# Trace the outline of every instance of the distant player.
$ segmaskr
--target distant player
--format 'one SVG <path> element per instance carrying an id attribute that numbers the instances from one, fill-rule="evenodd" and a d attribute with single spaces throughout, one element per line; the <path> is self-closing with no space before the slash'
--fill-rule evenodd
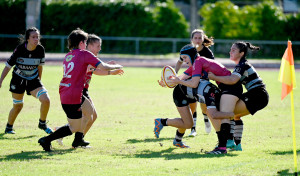
<path id="1" fill-rule="evenodd" d="M 89 64 L 90 65 L 96 68 L 104 69 L 108 70 L 113 69 L 118 69 L 122 67 L 121 65 L 113 65 L 105 64 L 101 61 L 93 54 L 89 51 L 85 50 L 88 37 L 87 33 L 80 29 L 77 29 L 72 31 L 68 38 L 68 47 L 70 51 L 65 57 L 63 63 L 63 77 L 61 81 L 59 90 L 62 107 L 65 112 L 67 116 L 68 124 L 60 128 L 53 133 L 48 136 L 39 139 L 38 142 L 43 148 L 46 151 L 51 151 L 51 141 L 70 135 L 75 132 L 75 137 L 71 147 L 76 148 L 80 146 L 85 146 L 89 145 L 89 142 L 84 141 L 83 137 L 84 129 L 86 126 L 88 121 L 82 121 L 82 105 L 85 101 L 85 97 L 81 95 L 84 88 L 86 71 Z"/>
<path id="2" fill-rule="evenodd" d="M 205 57 L 209 59 L 214 59 L 214 57 L 213 52 L 208 48 L 214 44 L 213 39 L 212 37 L 208 38 L 204 31 L 199 29 L 196 29 L 192 31 L 191 36 L 191 44 L 196 48 L 199 55 Z M 197 104 L 195 100 L 193 101 L 191 101 L 189 105 L 190 105 L 191 109 L 193 112 L 193 118 L 194 124 L 192 128 L 191 129 L 191 133 L 188 135 L 193 137 L 197 135 L 196 129 L 197 115 L 196 108 L 197 110 Z M 204 116 L 205 128 L 206 133 L 210 133 L 211 129 L 211 126 L 208 118 L 206 114 L 202 112 L 203 116 Z M 175 69 L 175 70 L 177 74 L 182 65 L 183 61 L 183 60 L 180 56 L 179 59 L 176 64 Z"/>
<path id="3" fill-rule="evenodd" d="M 38 127 L 43 130 L 48 134 L 52 133 L 52 129 L 46 125 L 46 120 L 50 105 L 50 99 L 47 91 L 43 85 L 41 81 L 43 69 L 43 66 L 45 62 L 45 52 L 44 48 L 40 43 L 40 33 L 38 29 L 33 27 L 26 30 L 25 35 L 23 41 L 14 51 L 11 57 L 7 60 L 6 65 L 3 70 L 1 75 L 0 82 L 0 89 L 4 79 L 7 75 L 11 68 L 13 67 L 12 78 L 10 83 L 10 87 L 9 91 L 12 92 L 13 103 L 13 107 L 9 113 L 8 120 L 5 131 L 6 134 L 15 134 L 13 127 L 15 121 L 18 115 L 22 109 L 24 104 L 23 97 L 26 90 L 27 95 L 31 95 L 38 99 L 41 103 L 40 110 L 40 117 Z"/>

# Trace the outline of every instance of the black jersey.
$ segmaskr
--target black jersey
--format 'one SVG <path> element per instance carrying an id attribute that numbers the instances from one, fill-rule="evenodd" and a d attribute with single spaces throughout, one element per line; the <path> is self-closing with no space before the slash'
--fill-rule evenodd
<path id="1" fill-rule="evenodd" d="M 214 57 L 213 53 L 208 47 L 204 46 L 203 46 L 202 50 L 198 52 L 199 55 L 205 57 L 209 59 L 214 59 Z M 179 60 L 182 62 L 183 62 L 183 60 L 180 56 Z"/>
<path id="2" fill-rule="evenodd" d="M 239 63 L 240 64 L 237 64 L 232 74 L 236 75 L 240 77 L 239 83 L 243 84 L 247 90 L 249 90 L 256 87 L 265 87 L 265 85 L 260 77 L 253 66 L 245 59 L 241 59 Z"/>
<path id="3" fill-rule="evenodd" d="M 32 51 L 28 51 L 26 47 L 26 43 L 24 43 L 17 46 L 17 47 L 14 51 L 11 57 L 7 60 L 6 65 L 6 66 L 10 68 L 14 66 L 13 74 L 15 74 L 25 79 L 30 80 L 34 79 L 34 78 L 38 77 L 38 67 L 39 65 L 43 65 L 45 62 L 45 51 L 43 46 L 41 45 L 37 45 L 36 49 Z"/>

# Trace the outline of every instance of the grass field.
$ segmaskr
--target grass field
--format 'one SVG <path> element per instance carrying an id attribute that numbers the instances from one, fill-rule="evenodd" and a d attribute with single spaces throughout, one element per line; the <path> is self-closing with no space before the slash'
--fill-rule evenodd
<path id="1" fill-rule="evenodd" d="M 184 136 L 184 141 L 192 147 L 188 149 L 173 148 L 172 143 L 176 129 L 171 127 L 166 127 L 162 131 L 159 139 L 154 138 L 153 129 L 153 119 L 159 117 L 169 118 L 178 117 L 177 111 L 172 99 L 172 89 L 162 88 L 155 81 L 160 78 L 161 68 L 125 68 L 125 74 L 121 76 L 93 76 L 89 91 L 97 110 L 99 118 L 86 136 L 86 140 L 90 141 L 92 148 L 71 150 L 72 137 L 64 138 L 64 146 L 59 146 L 55 141 L 52 143 L 55 152 L 45 153 L 36 141 L 46 134 L 37 128 L 39 116 L 39 102 L 31 96 L 25 96 L 23 109 L 16 121 L 14 127 L 18 134 L 12 135 L 3 134 L 7 120 L 8 113 L 12 106 L 12 98 L 8 90 L 11 76 L 11 71 L 3 83 L 3 87 L 0 90 L 0 175 L 127 175 L 237 175 L 241 176 L 264 175 L 292 175 L 294 168 L 292 137 L 292 128 L 290 104 L 290 95 L 284 101 L 280 101 L 281 85 L 278 81 L 278 70 L 258 70 L 266 85 L 270 95 L 270 101 L 268 107 L 253 116 L 244 117 L 244 133 L 242 142 L 243 152 L 230 152 L 226 155 L 218 156 L 205 155 L 204 151 L 212 150 L 217 142 L 217 138 L 214 130 L 209 134 L 205 133 L 203 120 L 201 115 L 199 115 L 197 126 L 198 135 L 193 138 Z M 51 100 L 51 108 L 48 116 L 49 124 L 52 128 L 66 124 L 67 120 L 59 101 L 58 87 L 62 74 L 62 66 L 49 66 L 45 65 L 42 81 L 49 92 Z M 300 163 L 300 89 L 295 89 L 294 93 L 298 163 Z M 300 72 L 296 73 L 297 82 L 300 83 Z M 1 72 L 5 64 L 0 63 Z"/>

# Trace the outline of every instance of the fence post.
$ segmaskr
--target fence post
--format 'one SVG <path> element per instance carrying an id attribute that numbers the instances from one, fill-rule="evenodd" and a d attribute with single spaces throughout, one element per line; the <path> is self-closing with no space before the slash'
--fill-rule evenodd
<path id="1" fill-rule="evenodd" d="M 176 53 L 176 42 L 177 44 L 176 40 L 173 40 L 172 43 L 173 43 L 172 48 L 172 53 Z"/>
<path id="2" fill-rule="evenodd" d="M 64 50 L 64 37 L 61 37 L 61 53 L 62 53 L 66 52 Z"/>
<path id="3" fill-rule="evenodd" d="M 135 41 L 136 49 L 135 47 L 136 53 L 137 56 L 139 53 L 139 38 L 136 38 Z"/>

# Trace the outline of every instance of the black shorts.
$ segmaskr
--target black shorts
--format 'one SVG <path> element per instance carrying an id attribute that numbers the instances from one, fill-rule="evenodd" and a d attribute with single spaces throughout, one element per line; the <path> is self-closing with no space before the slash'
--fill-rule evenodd
<path id="1" fill-rule="evenodd" d="M 269 96 L 267 90 L 263 87 L 259 87 L 251 89 L 249 91 L 243 94 L 242 95 L 241 100 L 245 103 L 247 108 L 249 112 L 253 115 L 258 111 L 266 107 L 269 101 Z"/>
<path id="2" fill-rule="evenodd" d="M 26 91 L 27 95 L 32 95 L 29 93 L 37 88 L 42 87 L 43 87 L 43 85 L 40 80 L 39 77 L 35 78 L 32 80 L 27 80 L 15 74 L 13 74 L 10 84 L 10 87 L 9 91 L 13 93 L 22 94 Z"/>
<path id="3" fill-rule="evenodd" d="M 179 107 L 187 106 L 191 103 L 195 103 L 197 100 L 195 98 L 191 98 L 187 97 L 187 87 L 179 84 L 174 88 L 173 93 L 173 100 L 176 106 Z"/>
<path id="4" fill-rule="evenodd" d="M 64 111 L 69 119 L 78 119 L 82 118 L 82 113 L 81 104 L 62 104 L 62 107 Z"/>
<path id="5" fill-rule="evenodd" d="M 220 83 L 222 84 L 219 84 L 218 86 L 221 90 L 221 94 L 228 94 L 233 95 L 239 98 L 241 98 L 241 96 L 243 92 L 243 88 L 241 84 L 228 85 L 224 84 Z"/>

